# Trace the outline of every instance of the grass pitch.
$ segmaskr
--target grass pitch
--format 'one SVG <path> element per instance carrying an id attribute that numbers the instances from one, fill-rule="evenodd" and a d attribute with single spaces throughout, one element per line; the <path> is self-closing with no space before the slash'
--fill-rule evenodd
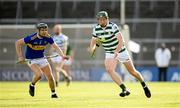
<path id="1" fill-rule="evenodd" d="M 119 87 L 114 83 L 110 82 L 109 83 L 103 82 L 74 82 L 68 87 L 66 87 L 65 83 L 60 83 L 58 88 L 57 89 L 58 96 L 61 98 L 57 99 L 51 99 L 50 96 L 50 91 L 47 82 L 39 82 L 36 86 L 36 92 L 35 97 L 30 97 L 28 93 L 28 90 L 29 82 L 0 82 L 0 108 L 180 108 L 180 83 L 147 83 L 152 93 L 152 97 L 149 99 L 145 97 L 144 93 L 140 84 L 138 83 L 125 83 L 131 92 L 130 96 L 126 97 L 123 98 L 118 95 L 120 91 Z"/>

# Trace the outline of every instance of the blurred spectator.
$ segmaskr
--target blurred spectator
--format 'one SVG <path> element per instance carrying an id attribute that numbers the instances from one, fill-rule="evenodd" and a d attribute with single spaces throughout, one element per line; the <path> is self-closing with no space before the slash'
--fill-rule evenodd
<path id="1" fill-rule="evenodd" d="M 74 57 L 74 51 L 71 45 L 68 44 L 66 52 L 66 56 L 70 57 L 69 58 L 69 59 L 64 61 L 63 69 L 67 72 L 68 75 L 70 80 L 72 80 L 71 71 L 72 61 L 73 63 Z"/>
<path id="2" fill-rule="evenodd" d="M 169 49 L 166 47 L 165 43 L 162 43 L 160 48 L 156 49 L 155 54 L 155 58 L 156 62 L 159 72 L 159 81 L 166 81 L 167 80 L 166 77 L 167 71 L 171 57 L 171 53 Z"/>

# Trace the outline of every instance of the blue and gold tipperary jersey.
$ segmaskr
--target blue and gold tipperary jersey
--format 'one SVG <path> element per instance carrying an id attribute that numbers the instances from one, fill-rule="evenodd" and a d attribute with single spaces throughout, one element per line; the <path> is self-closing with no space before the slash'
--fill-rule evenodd
<path id="1" fill-rule="evenodd" d="M 45 49 L 47 44 L 52 44 L 54 43 L 53 39 L 49 36 L 50 37 L 45 37 L 39 38 L 37 35 L 37 33 L 34 33 L 24 38 L 24 42 L 25 42 L 27 46 L 25 55 L 26 59 L 33 59 L 40 58 L 44 57 L 44 49 Z"/>

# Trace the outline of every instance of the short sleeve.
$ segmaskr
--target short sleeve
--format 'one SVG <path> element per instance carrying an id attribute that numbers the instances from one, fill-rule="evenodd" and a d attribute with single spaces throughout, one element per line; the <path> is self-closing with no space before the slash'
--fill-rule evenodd
<path id="1" fill-rule="evenodd" d="M 37 37 L 36 36 L 37 33 L 32 33 L 34 34 L 29 35 L 24 38 L 24 42 L 27 44 L 28 43 Z"/>
<path id="2" fill-rule="evenodd" d="M 47 40 L 49 44 L 53 44 L 54 42 L 53 38 L 51 37 L 50 36 Z"/>
<path id="3" fill-rule="evenodd" d="M 92 36 L 96 38 L 97 38 L 97 36 L 95 32 L 95 26 L 93 29 Z"/>
<path id="4" fill-rule="evenodd" d="M 113 34 L 116 35 L 120 32 L 119 28 L 115 23 L 112 28 L 113 28 Z"/>
<path id="5" fill-rule="evenodd" d="M 69 44 L 69 40 L 68 36 L 65 35 L 65 44 L 68 45 Z"/>
<path id="6" fill-rule="evenodd" d="M 31 40 L 31 36 L 26 36 L 24 39 L 24 41 L 26 44 L 30 42 Z"/>
<path id="7" fill-rule="evenodd" d="M 65 35 L 65 42 L 68 42 L 69 40 L 68 36 Z"/>

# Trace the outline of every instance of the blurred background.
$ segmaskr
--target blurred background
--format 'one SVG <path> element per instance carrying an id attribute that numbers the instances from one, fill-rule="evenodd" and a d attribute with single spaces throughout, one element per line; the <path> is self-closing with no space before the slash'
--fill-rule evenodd
<path id="1" fill-rule="evenodd" d="M 108 11 L 110 17 L 110 21 L 116 23 L 121 29 L 128 46 L 135 46 L 128 43 L 131 42 L 138 46 L 138 52 L 130 52 L 136 67 L 143 75 L 146 81 L 158 81 L 158 69 L 155 60 L 155 51 L 161 43 L 165 43 L 168 49 L 170 49 L 172 57 L 170 61 L 170 65 L 166 76 L 168 81 L 180 81 L 180 0 L 0 0 L 0 74 L 0 81 L 24 81 L 31 80 L 32 72 L 26 65 L 20 65 L 16 64 L 17 59 L 15 49 L 15 41 L 20 38 L 22 38 L 35 31 L 35 24 L 42 22 L 47 23 L 50 28 L 50 33 L 52 33 L 52 27 L 56 24 L 62 24 L 62 32 L 68 36 L 70 43 L 73 47 L 75 54 L 74 61 L 71 68 L 72 72 L 73 80 L 84 81 L 111 81 L 110 77 L 107 74 L 104 69 L 104 51 L 101 47 L 97 51 L 95 59 L 92 59 L 87 51 L 92 35 L 92 28 L 96 23 L 96 13 L 102 10 Z M 117 69 L 117 70 L 123 77 L 127 81 L 135 81 L 120 64 Z M 129 49 L 133 49 L 132 47 L 128 47 Z"/>

